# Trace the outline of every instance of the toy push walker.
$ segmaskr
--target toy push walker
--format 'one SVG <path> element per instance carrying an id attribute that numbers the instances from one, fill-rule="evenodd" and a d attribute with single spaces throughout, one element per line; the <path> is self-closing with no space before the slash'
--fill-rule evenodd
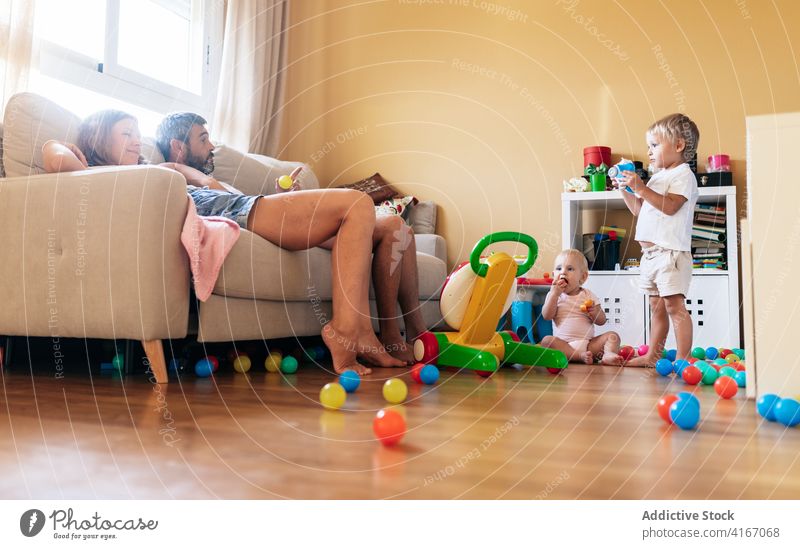
<path id="1" fill-rule="evenodd" d="M 527 272 L 534 264 L 538 254 L 538 245 L 531 236 L 515 232 L 498 232 L 483 237 L 475 246 L 470 256 L 470 262 L 461 266 L 448 277 L 442 291 L 440 307 L 444 320 L 455 332 L 423 332 L 414 343 L 414 358 L 422 363 L 471 369 L 482 375 L 490 375 L 498 369 L 501 362 L 546 367 L 553 373 L 560 373 L 568 364 L 565 354 L 559 351 L 521 342 L 514 332 L 497 332 L 498 321 L 508 310 L 516 294 L 516 278 Z M 481 253 L 488 245 L 503 241 L 519 242 L 528 246 L 528 258 L 520 265 L 509 255 L 503 252 L 493 253 L 481 262 Z"/>

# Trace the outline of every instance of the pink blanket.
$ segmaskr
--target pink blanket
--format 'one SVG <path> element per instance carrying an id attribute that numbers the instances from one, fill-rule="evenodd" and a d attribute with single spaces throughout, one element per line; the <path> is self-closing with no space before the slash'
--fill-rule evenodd
<path id="1" fill-rule="evenodd" d="M 240 226 L 233 221 L 223 217 L 214 216 L 204 217 L 198 216 L 194 202 L 188 197 L 189 207 L 181 235 L 181 240 L 189 256 L 195 291 L 199 300 L 206 301 L 211 294 L 217 279 L 221 266 L 231 249 L 238 239 L 240 232 Z"/>

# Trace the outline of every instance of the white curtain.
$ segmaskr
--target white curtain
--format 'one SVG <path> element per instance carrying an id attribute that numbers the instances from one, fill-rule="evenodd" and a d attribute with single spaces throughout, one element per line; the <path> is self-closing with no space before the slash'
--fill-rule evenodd
<path id="1" fill-rule="evenodd" d="M 4 110 L 6 103 L 11 96 L 26 89 L 29 75 L 33 61 L 33 25 L 35 4 L 34 0 L 0 0 L 0 111 Z"/>
<path id="2" fill-rule="evenodd" d="M 212 131 L 216 138 L 227 145 L 246 152 L 253 152 L 274 156 L 278 151 L 288 39 L 288 0 L 228 0 L 227 7 L 221 73 L 212 125 Z"/>

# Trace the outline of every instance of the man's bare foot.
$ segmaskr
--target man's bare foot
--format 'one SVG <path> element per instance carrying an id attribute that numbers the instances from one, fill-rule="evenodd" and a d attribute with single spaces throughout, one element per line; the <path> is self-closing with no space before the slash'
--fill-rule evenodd
<path id="1" fill-rule="evenodd" d="M 334 369 L 336 373 L 340 374 L 347 370 L 352 370 L 361 375 L 371 374 L 371 369 L 364 366 L 357 362 L 355 346 L 351 343 L 354 339 L 346 337 L 343 333 L 338 331 L 329 323 L 324 326 L 322 330 L 322 337 L 325 344 L 330 350 Z"/>
<path id="2" fill-rule="evenodd" d="M 346 332 L 339 331 L 335 333 L 337 339 L 349 349 L 355 350 L 357 358 L 362 359 L 374 366 L 390 368 L 395 367 L 403 367 L 407 365 L 404 362 L 390 355 L 378 339 L 372 329 L 368 326 L 353 334 Z"/>
<path id="3" fill-rule="evenodd" d="M 622 365 L 624 361 L 621 355 L 611 352 L 604 352 L 602 357 L 600 361 L 601 364 L 618 366 Z"/>
<path id="4" fill-rule="evenodd" d="M 647 355 L 644 356 L 636 357 L 624 363 L 624 366 L 631 367 L 655 367 L 655 360 Z"/>
<path id="5" fill-rule="evenodd" d="M 389 354 L 393 357 L 401 361 L 406 365 L 413 364 L 415 360 L 413 350 L 413 345 L 404 341 L 401 337 L 393 338 L 383 338 L 382 336 L 381 341 Z"/>
<path id="6" fill-rule="evenodd" d="M 584 363 L 589 365 L 593 364 L 594 360 L 593 354 L 590 351 L 586 351 L 581 354 L 581 358 Z"/>

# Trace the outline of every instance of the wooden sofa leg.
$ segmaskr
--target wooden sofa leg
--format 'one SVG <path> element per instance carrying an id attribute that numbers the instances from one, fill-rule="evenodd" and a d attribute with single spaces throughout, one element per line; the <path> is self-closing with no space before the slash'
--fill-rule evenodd
<path id="1" fill-rule="evenodd" d="M 158 340 L 143 340 L 142 343 L 143 347 L 152 371 L 157 383 L 168 383 L 168 378 L 163 349 L 162 340 Z"/>

